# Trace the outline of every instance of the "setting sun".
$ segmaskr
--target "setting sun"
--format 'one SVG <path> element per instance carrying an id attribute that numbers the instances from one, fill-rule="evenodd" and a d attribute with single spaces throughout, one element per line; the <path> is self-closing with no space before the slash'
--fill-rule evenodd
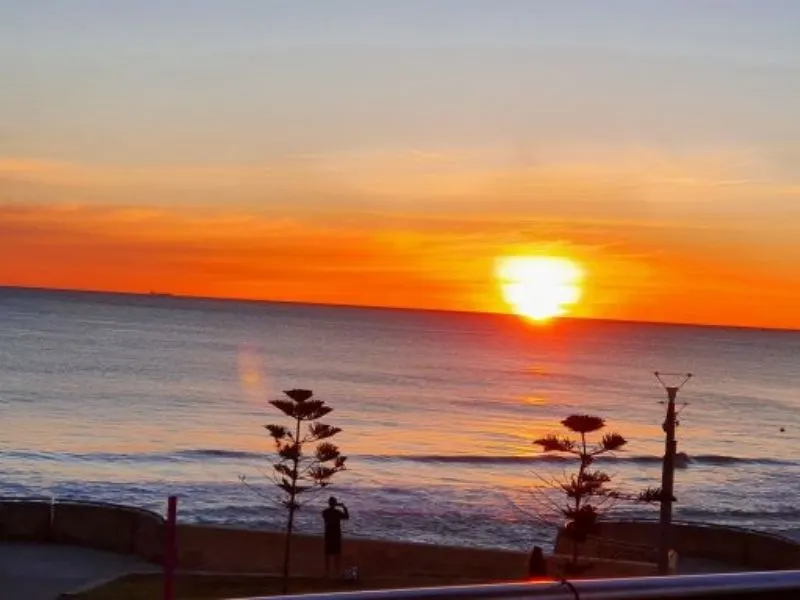
<path id="1" fill-rule="evenodd" d="M 580 299 L 583 271 L 577 263 L 567 258 L 546 256 L 508 256 L 498 259 L 495 273 L 504 299 L 517 315 L 538 321 L 542 321 L 566 314 L 573 305 Z"/>

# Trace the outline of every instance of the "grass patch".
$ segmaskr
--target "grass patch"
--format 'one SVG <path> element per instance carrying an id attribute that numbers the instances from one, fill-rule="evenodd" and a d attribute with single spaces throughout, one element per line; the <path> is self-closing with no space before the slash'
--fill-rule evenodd
<path id="1" fill-rule="evenodd" d="M 175 588 L 175 600 L 216 600 L 257 596 L 278 595 L 282 592 L 280 577 L 206 574 L 181 574 L 176 577 Z M 289 592 L 294 594 L 372 589 L 383 589 L 467 584 L 485 582 L 461 578 L 424 576 L 412 576 L 401 578 L 370 578 L 355 582 L 307 577 L 295 577 L 290 580 Z M 73 600 L 161 600 L 163 592 L 163 581 L 160 574 L 136 574 L 129 575 L 74 596 L 69 596 Z"/>

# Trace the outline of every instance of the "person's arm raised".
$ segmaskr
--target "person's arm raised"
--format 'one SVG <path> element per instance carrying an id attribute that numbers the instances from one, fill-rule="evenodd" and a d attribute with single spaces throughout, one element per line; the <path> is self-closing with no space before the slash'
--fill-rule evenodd
<path id="1" fill-rule="evenodd" d="M 343 519 L 348 520 L 349 520 L 349 512 L 346 506 L 342 503 L 340 503 L 340 507 L 342 508 L 343 512 Z"/>

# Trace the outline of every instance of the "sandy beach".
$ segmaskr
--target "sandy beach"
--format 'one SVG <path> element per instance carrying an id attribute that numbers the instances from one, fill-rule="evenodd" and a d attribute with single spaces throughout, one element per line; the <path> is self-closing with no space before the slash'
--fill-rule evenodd
<path id="1" fill-rule="evenodd" d="M 512 581 L 526 579 L 528 553 L 503 550 L 365 539 L 345 537 L 342 556 L 342 569 L 356 566 L 362 579 L 381 578 L 415 579 L 430 577 L 462 582 Z M 282 567 L 284 535 L 280 532 L 184 525 L 178 530 L 179 562 L 181 569 L 192 570 L 239 573 L 279 573 Z M 291 570 L 294 576 L 323 577 L 324 573 L 323 541 L 320 536 L 296 535 L 292 539 Z M 594 559 L 595 566 L 589 574 L 610 577 L 654 574 L 653 564 L 622 561 L 607 561 Z M 564 557 L 549 557 L 548 564 L 552 576 L 559 576 Z"/>
<path id="2" fill-rule="evenodd" d="M 527 555 L 521 552 L 351 538 L 344 537 L 342 557 L 342 568 L 357 566 L 361 576 L 389 576 L 406 577 L 412 575 L 454 576 L 477 580 L 496 579 L 517 579 L 524 576 Z M 181 568 L 217 571 L 275 573 L 280 572 L 283 558 L 284 534 L 280 532 L 184 525 L 178 530 L 179 563 Z M 324 561 L 323 542 L 320 536 L 294 534 L 292 541 L 292 574 L 307 576 L 324 576 Z"/>

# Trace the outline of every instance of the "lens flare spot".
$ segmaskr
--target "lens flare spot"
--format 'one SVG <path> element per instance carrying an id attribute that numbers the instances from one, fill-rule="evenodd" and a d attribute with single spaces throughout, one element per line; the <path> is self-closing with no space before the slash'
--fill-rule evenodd
<path id="1" fill-rule="evenodd" d="M 244 344 L 240 346 L 237 355 L 237 359 L 238 377 L 241 388 L 246 397 L 253 400 L 262 399 L 266 391 L 266 381 L 265 368 L 260 355 L 255 347 L 249 344 Z"/>

